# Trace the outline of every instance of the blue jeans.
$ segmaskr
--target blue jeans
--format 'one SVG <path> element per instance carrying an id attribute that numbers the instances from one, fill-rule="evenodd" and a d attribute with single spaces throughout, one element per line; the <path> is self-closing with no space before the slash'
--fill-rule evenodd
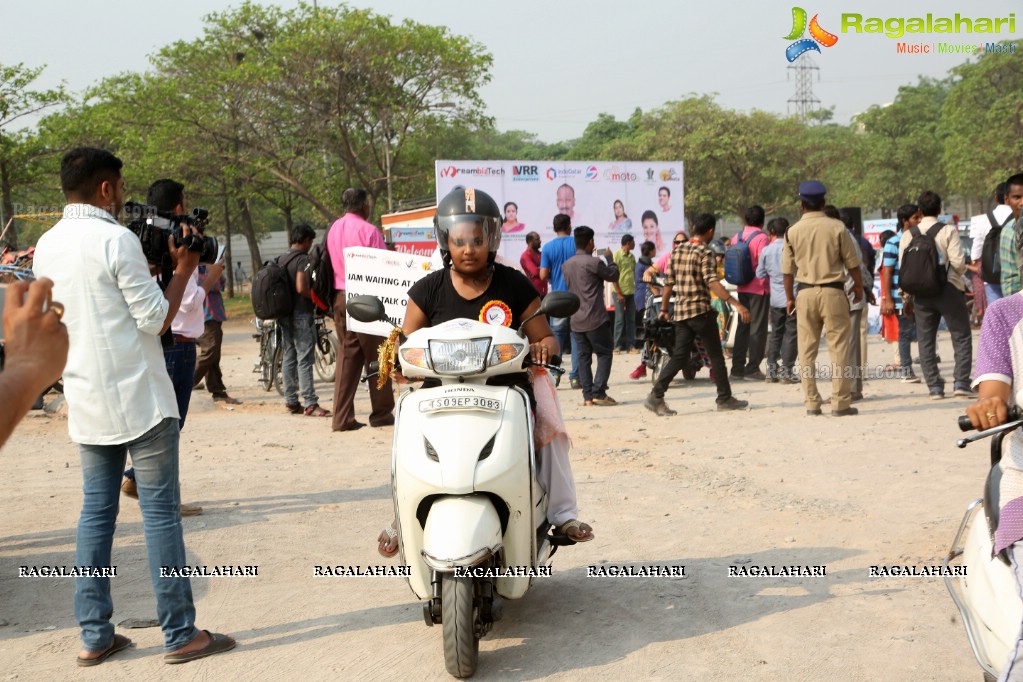
<path id="1" fill-rule="evenodd" d="M 299 403 L 298 394 L 300 388 L 305 406 L 309 407 L 318 404 L 318 397 L 314 389 L 313 374 L 314 353 L 316 340 L 316 332 L 313 314 L 297 313 L 288 318 L 283 318 L 277 321 L 282 326 L 284 350 L 282 370 L 286 403 L 292 405 Z"/>
<path id="2" fill-rule="evenodd" d="M 136 440 L 116 445 L 79 445 L 84 487 L 84 500 L 77 530 L 75 565 L 101 568 L 111 565 L 111 551 L 120 496 L 120 480 L 127 454 L 131 454 L 135 469 L 150 575 L 157 603 L 157 615 L 164 634 L 164 646 L 168 652 L 182 647 L 200 634 L 194 625 L 195 611 L 189 578 L 160 577 L 160 567 L 181 567 L 187 564 L 180 514 L 180 495 L 178 461 L 179 434 L 178 419 L 166 418 Z M 102 651 L 113 642 L 114 626 L 110 621 L 113 609 L 109 578 L 77 577 L 75 584 L 74 608 L 84 648 L 91 652 Z"/>
<path id="3" fill-rule="evenodd" d="M 570 318 L 563 318 L 549 317 L 549 323 L 552 331 L 559 342 L 563 357 L 569 349 L 572 353 L 572 364 L 569 374 L 570 380 L 574 379 L 578 379 L 578 370 L 579 362 L 575 354 L 571 333 Z"/>
<path id="4" fill-rule="evenodd" d="M 179 430 L 183 428 L 189 407 L 196 364 L 196 342 L 175 342 L 173 346 L 164 349 L 165 364 L 174 389 L 176 401 L 179 413 Z M 124 472 L 124 477 L 135 481 L 134 470 L 130 468 Z"/>
<path id="5" fill-rule="evenodd" d="M 619 349 L 625 351 L 635 348 L 636 336 L 636 319 L 635 296 L 630 294 L 625 296 L 623 301 L 618 300 L 616 295 L 615 300 L 614 346 Z"/>

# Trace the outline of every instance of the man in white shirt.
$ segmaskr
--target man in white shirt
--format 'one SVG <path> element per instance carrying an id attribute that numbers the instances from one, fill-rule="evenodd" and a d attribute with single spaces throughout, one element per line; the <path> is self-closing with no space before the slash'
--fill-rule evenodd
<path id="1" fill-rule="evenodd" d="M 933 236 L 939 258 L 939 266 L 947 269 L 947 282 L 935 296 L 914 296 L 914 315 L 917 325 L 921 369 L 931 398 L 936 400 L 945 398 L 944 381 L 938 368 L 936 338 L 940 320 L 944 319 L 950 333 L 954 355 L 953 390 L 956 397 L 971 397 L 975 395 L 971 386 L 970 374 L 972 365 L 972 331 L 965 302 L 965 260 L 957 230 L 954 224 L 946 224 Z M 925 234 L 937 224 L 941 209 L 941 197 L 934 192 L 925 190 L 916 201 L 923 216 L 917 228 L 903 231 L 899 246 L 899 262 L 903 263 L 905 253 L 916 233 Z M 900 285 L 904 283 L 900 276 Z"/>
<path id="2" fill-rule="evenodd" d="M 183 429 L 187 416 L 195 373 L 197 340 L 203 334 L 205 327 L 204 301 L 208 292 L 219 278 L 223 266 L 211 265 L 215 277 L 206 279 L 200 287 L 197 274 L 189 278 L 177 313 L 171 325 L 172 342 L 163 342 L 164 359 L 174 390 L 179 416 L 179 429 Z M 171 179 L 162 179 L 152 183 L 147 192 L 147 204 L 161 212 L 182 215 L 187 213 L 184 185 Z M 138 495 L 133 469 L 127 469 L 121 490 L 127 495 L 137 499 Z M 202 506 L 184 504 L 180 505 L 182 517 L 202 514 Z M 167 229 L 172 226 L 167 218 L 157 217 L 152 220 L 156 226 Z"/>
<path id="3" fill-rule="evenodd" d="M 992 227 L 1001 228 L 1012 215 L 1012 210 L 1005 202 L 1007 187 L 1004 182 L 996 186 L 995 197 L 997 205 L 990 212 L 972 217 L 970 221 L 970 236 L 972 240 L 971 253 L 971 260 L 974 268 L 982 268 L 982 258 L 984 242 Z M 988 306 L 1002 297 L 1002 293 L 999 272 L 985 272 L 981 269 L 980 274 L 985 283 L 986 302 Z M 995 238 L 995 261 L 999 262 L 998 246 L 999 241 Z M 994 227 L 990 220 L 994 218 Z"/>
<path id="4" fill-rule="evenodd" d="M 62 219 L 39 239 L 34 260 L 35 274 L 54 280 L 53 295 L 64 302 L 70 346 L 64 375 L 70 437 L 80 446 L 84 499 L 78 525 L 75 564 L 83 575 L 76 576 L 74 608 L 83 643 L 77 665 L 93 666 L 133 643 L 113 630 L 109 573 L 121 475 L 129 451 L 135 467 L 149 566 L 168 663 L 180 663 L 232 649 L 236 642 L 230 637 L 197 629 L 189 578 L 161 576 L 161 572 L 187 565 L 179 508 L 180 496 L 178 476 L 179 414 L 158 336 L 170 326 L 198 262 L 198 254 L 167 240 L 175 272 L 163 293 L 151 276 L 139 239 L 115 221 L 123 203 L 122 161 L 106 150 L 82 147 L 66 153 L 61 164 L 61 185 L 68 202 Z"/>

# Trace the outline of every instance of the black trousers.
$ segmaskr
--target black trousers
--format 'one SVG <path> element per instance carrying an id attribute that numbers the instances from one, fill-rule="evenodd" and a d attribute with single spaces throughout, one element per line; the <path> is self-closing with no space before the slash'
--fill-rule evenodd
<path id="1" fill-rule="evenodd" d="M 797 322 L 795 314 L 788 316 L 786 308 L 780 308 L 770 307 L 770 314 L 771 328 L 767 354 L 767 377 L 789 376 L 793 374 L 794 366 L 797 355 Z M 780 375 L 778 364 L 781 360 Z"/>
<path id="2" fill-rule="evenodd" d="M 741 304 L 749 309 L 751 321 L 747 324 L 739 320 L 734 345 L 732 351 L 732 372 L 738 376 L 752 373 L 758 371 L 766 350 L 768 330 L 769 305 L 770 299 L 769 295 L 762 295 L 743 293 L 738 293 L 738 299 Z"/>
<path id="3" fill-rule="evenodd" d="M 717 403 L 727 402 L 732 396 L 717 323 L 717 311 L 713 310 L 695 317 L 675 322 L 675 343 L 670 359 L 659 375 L 652 391 L 655 397 L 663 399 L 667 389 L 673 379 L 687 364 L 696 338 L 700 339 L 706 350 L 711 362 L 711 369 L 717 389 Z"/>

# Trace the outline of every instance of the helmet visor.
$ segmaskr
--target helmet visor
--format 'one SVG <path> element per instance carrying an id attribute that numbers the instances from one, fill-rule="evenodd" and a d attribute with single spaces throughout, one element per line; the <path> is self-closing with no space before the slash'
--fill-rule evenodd
<path id="1" fill-rule="evenodd" d="M 439 248 L 443 251 L 448 251 L 456 247 L 464 247 L 471 244 L 489 252 L 496 252 L 499 248 L 501 240 L 501 233 L 499 221 L 491 217 L 474 214 L 464 214 L 460 215 L 437 217 L 437 223 L 436 236 Z"/>

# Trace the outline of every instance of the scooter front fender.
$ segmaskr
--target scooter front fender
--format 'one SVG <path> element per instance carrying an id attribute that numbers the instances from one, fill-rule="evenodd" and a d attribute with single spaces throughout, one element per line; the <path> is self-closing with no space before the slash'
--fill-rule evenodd
<path id="1" fill-rule="evenodd" d="M 422 559 L 431 569 L 439 571 L 450 571 L 457 567 L 467 567 L 478 563 L 499 551 L 502 545 L 502 532 L 500 519 L 490 499 L 483 495 L 460 495 L 444 497 L 433 502 L 426 520 L 423 538 Z"/>

